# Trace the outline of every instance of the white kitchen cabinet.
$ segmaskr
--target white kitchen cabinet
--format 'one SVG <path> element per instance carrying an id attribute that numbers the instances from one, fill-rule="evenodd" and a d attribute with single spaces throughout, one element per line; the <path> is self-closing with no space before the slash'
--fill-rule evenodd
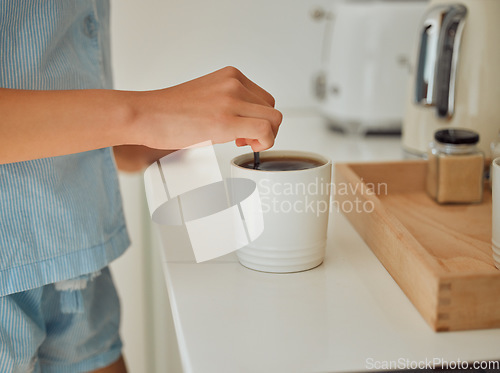
<path id="1" fill-rule="evenodd" d="M 178 351 L 167 292 L 157 243 L 153 241 L 155 236 L 151 232 L 151 225 L 145 202 L 142 174 L 131 175 L 121 173 L 120 179 L 126 219 L 132 245 L 124 255 L 112 263 L 111 267 L 118 292 L 120 296 L 122 311 L 121 335 L 124 343 L 124 354 L 130 373 L 156 372 L 160 373 L 181 373 Z"/>

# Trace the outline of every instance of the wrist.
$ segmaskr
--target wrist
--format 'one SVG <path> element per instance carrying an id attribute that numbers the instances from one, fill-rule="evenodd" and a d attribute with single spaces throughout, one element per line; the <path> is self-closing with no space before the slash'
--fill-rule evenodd
<path id="1" fill-rule="evenodd" d="M 115 90 L 110 92 L 114 94 L 113 98 L 110 113 L 113 118 L 111 121 L 112 125 L 111 126 L 112 136 L 114 145 L 143 145 L 144 141 L 140 125 L 142 113 L 139 108 L 140 94 L 142 92 L 126 91 L 119 91 Z"/>

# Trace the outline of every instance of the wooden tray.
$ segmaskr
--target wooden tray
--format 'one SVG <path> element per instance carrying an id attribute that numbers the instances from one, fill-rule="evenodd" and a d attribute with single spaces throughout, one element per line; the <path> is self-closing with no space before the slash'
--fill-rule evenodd
<path id="1" fill-rule="evenodd" d="M 425 191 L 425 181 L 427 162 L 421 160 L 385 163 L 336 164 L 335 170 L 335 200 L 341 204 L 346 201 L 367 203 L 364 207 L 344 214 L 362 237 L 431 327 L 436 331 L 444 331 L 500 327 L 500 271 L 495 268 L 491 248 L 491 222 L 492 216 L 491 191 L 485 187 L 483 203 L 472 205 L 440 205 L 429 198 Z"/>

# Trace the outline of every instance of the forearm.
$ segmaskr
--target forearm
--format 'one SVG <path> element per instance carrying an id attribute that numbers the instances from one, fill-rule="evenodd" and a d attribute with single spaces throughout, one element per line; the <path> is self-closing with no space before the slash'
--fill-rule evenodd
<path id="1" fill-rule="evenodd" d="M 106 90 L 87 90 L 43 91 L 0 89 L 0 164 L 68 154 L 122 144 L 135 143 L 134 126 L 134 114 L 130 100 L 130 92 L 126 92 Z"/>
<path id="2" fill-rule="evenodd" d="M 159 159 L 176 150 L 167 150 L 153 149 L 145 146 L 137 145 L 120 145 L 113 148 L 116 163 L 119 170 L 127 172 L 136 172 L 141 171 L 145 168 Z"/>
<path id="3" fill-rule="evenodd" d="M 156 149 L 180 149 L 205 141 L 216 143 L 235 141 L 238 146 L 250 145 L 254 151 L 262 151 L 272 146 L 282 119 L 281 113 L 274 108 L 274 98 L 236 69 L 229 67 L 179 85 L 161 90 L 140 92 L 104 90 L 39 91 L 0 89 L 0 163 L 8 163 L 81 152 L 104 147 L 123 145 L 142 145 Z"/>

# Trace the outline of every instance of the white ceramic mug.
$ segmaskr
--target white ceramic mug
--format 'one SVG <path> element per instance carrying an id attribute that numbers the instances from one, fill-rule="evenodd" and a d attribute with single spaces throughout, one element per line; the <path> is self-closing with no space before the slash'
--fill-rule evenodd
<path id="1" fill-rule="evenodd" d="M 330 202 L 330 196 L 332 164 L 330 160 L 323 156 L 314 153 L 297 151 L 267 151 L 260 154 L 261 163 L 270 158 L 299 158 L 312 159 L 320 164 L 315 167 L 303 170 L 281 171 L 268 171 L 245 168 L 240 165 L 254 158 L 252 153 L 239 156 L 231 160 L 231 176 L 235 178 L 247 178 L 256 182 L 260 196 L 262 207 L 264 226 L 263 233 L 254 241 L 236 252 L 240 263 L 246 267 L 259 271 L 281 273 L 304 271 L 320 265 L 324 259 L 327 236 L 327 230 Z"/>
<path id="2" fill-rule="evenodd" d="M 493 255 L 495 262 L 496 267 L 500 269 L 500 158 L 496 158 L 492 163 L 491 171 L 492 187 L 492 243 Z"/>

